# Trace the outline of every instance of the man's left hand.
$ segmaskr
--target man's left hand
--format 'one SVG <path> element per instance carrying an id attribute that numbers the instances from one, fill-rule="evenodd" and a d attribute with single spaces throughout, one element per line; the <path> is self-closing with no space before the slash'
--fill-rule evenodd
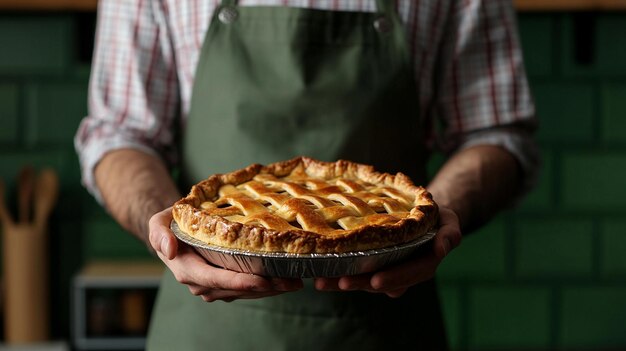
<path id="1" fill-rule="evenodd" d="M 373 273 L 335 278 L 316 278 L 315 283 L 316 289 L 324 291 L 354 291 L 358 290 L 376 293 L 383 293 L 394 298 L 400 297 L 410 287 L 433 278 L 437 268 L 442 261 L 455 247 L 459 245 L 462 237 L 458 217 L 452 210 L 440 207 L 440 226 L 432 244 L 432 250 L 408 261 L 385 270 Z"/>

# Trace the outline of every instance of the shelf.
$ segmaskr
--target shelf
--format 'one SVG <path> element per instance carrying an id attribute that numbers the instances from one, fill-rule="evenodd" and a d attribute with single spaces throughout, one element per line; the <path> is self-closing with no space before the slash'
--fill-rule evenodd
<path id="1" fill-rule="evenodd" d="M 88 263 L 74 278 L 73 283 L 72 308 L 72 333 L 74 346 L 78 350 L 142 350 L 145 345 L 145 334 L 150 316 L 152 307 L 164 268 L 162 262 L 152 261 L 143 262 L 139 261 L 100 261 Z"/>
<path id="2" fill-rule="evenodd" d="M 144 262 L 104 261 L 88 263 L 75 278 L 75 284 L 80 286 L 99 287 L 140 287 L 147 286 L 149 287 L 158 286 L 164 267 L 162 263 L 149 261 Z"/>
<path id="3" fill-rule="evenodd" d="M 541 11 L 545 12 L 556 11 L 622 11 L 626 10 L 626 0 L 513 0 L 518 11 L 522 12 L 531 11 L 529 12 Z M 95 11 L 97 8 L 97 0 L 0 0 L 0 10 L 51 11 Z"/>

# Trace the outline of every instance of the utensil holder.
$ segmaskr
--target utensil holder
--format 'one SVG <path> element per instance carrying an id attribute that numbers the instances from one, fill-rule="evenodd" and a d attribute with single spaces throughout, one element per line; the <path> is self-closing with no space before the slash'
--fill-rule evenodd
<path id="1" fill-rule="evenodd" d="M 3 273 L 5 285 L 5 321 L 5 344 L 17 344 L 32 343 L 47 340 L 49 336 L 48 324 L 49 318 L 48 287 L 47 244 L 46 228 L 29 224 L 3 225 Z"/>

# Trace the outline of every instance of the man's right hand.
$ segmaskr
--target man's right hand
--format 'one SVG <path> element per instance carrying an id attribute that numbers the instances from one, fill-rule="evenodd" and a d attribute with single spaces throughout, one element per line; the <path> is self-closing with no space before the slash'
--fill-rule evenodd
<path id="1" fill-rule="evenodd" d="M 191 247 L 178 241 L 169 227 L 172 220 L 171 207 L 151 216 L 149 223 L 149 242 L 159 257 L 173 273 L 177 281 L 187 286 L 192 294 L 200 297 L 207 302 L 219 300 L 230 302 L 237 299 L 253 299 L 267 297 L 301 289 L 304 283 L 299 279 L 267 278 L 253 274 L 233 272 L 211 265 Z"/>

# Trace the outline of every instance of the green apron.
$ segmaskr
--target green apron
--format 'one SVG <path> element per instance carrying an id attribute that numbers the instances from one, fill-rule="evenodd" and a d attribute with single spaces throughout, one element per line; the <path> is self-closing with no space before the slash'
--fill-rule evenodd
<path id="1" fill-rule="evenodd" d="M 329 161 L 341 158 L 374 165 L 380 171 L 406 173 L 420 183 L 425 181 L 426 152 L 423 143 L 423 123 L 418 112 L 418 94 L 404 29 L 391 1 L 377 0 L 378 13 L 328 11 L 286 7 L 237 7 L 234 1 L 223 1 L 216 10 L 206 35 L 196 73 L 190 113 L 183 135 L 182 159 L 184 180 L 190 185 L 214 173 L 227 172 L 255 163 L 268 163 L 303 155 Z M 168 272 L 164 277 L 153 313 L 148 342 L 148 350 L 335 350 L 378 350 L 383 349 L 446 350 L 445 336 L 434 280 L 414 287 L 401 298 L 393 299 L 385 295 L 362 292 L 317 292 L 308 279 L 303 290 L 263 299 L 207 303 L 194 296 Z"/>

